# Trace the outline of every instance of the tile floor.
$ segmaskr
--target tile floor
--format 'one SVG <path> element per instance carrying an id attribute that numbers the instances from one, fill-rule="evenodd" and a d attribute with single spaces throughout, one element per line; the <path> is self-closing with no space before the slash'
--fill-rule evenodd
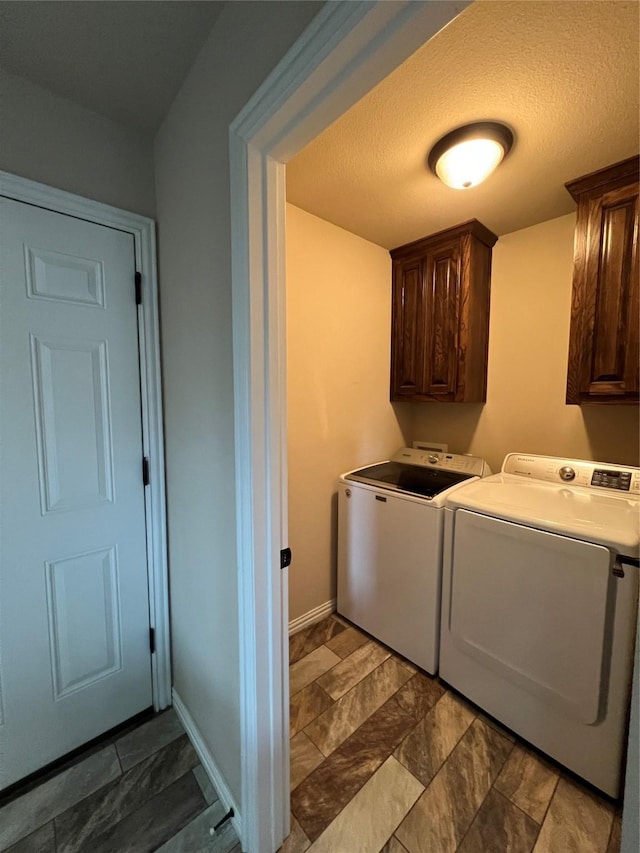
<path id="1" fill-rule="evenodd" d="M 290 638 L 291 728 L 291 791 L 292 831 L 280 853 L 470 853 L 619 853 L 621 812 L 615 804 L 535 752 L 454 693 L 339 617 L 330 617 Z"/>
<path id="2" fill-rule="evenodd" d="M 227 821 L 214 835 L 209 831 L 226 814 L 175 713 L 169 710 L 86 756 L 47 781 L 0 807 L 0 851 L 16 853 L 150 853 L 157 850 L 167 853 L 240 853 L 240 846 L 231 821 Z"/>
<path id="3" fill-rule="evenodd" d="M 280 853 L 510 853 L 619 853 L 621 820 L 617 806 L 523 744 L 453 692 L 339 617 L 330 617 L 290 638 L 292 831 Z M 210 831 L 225 812 L 174 712 L 169 710 L 95 751 L 56 776 L 0 807 L 0 850 L 9 853 L 197 853 L 240 853 L 241 848 L 230 820 L 212 835 Z"/>

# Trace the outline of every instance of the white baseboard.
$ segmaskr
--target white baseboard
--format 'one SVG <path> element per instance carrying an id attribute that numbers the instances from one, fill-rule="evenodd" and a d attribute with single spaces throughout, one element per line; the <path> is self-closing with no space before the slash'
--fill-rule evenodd
<path id="1" fill-rule="evenodd" d="M 290 636 L 320 621 L 332 613 L 336 611 L 336 599 L 331 599 L 290 622 L 288 627 Z"/>
<path id="2" fill-rule="evenodd" d="M 219 796 L 220 800 L 225 808 L 226 813 L 232 808 L 235 813 L 231 819 L 238 838 L 242 841 L 241 826 L 241 816 L 236 802 L 225 780 L 207 746 L 198 728 L 182 700 L 173 688 L 172 693 L 174 709 L 188 736 L 196 752 L 205 771 Z"/>

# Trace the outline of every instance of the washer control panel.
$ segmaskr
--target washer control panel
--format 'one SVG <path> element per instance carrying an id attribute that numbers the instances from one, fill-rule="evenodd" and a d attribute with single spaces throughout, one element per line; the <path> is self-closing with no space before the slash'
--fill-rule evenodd
<path id="1" fill-rule="evenodd" d="M 630 496 L 640 497 L 640 468 L 579 460 L 568 460 L 560 458 L 519 454 L 508 454 L 505 458 L 502 469 L 503 472 L 542 481 L 570 484 L 585 487 L 610 490 L 626 493 Z"/>
<path id="2" fill-rule="evenodd" d="M 392 457 L 391 462 L 403 462 L 409 464 L 455 472 L 475 476 L 486 476 L 490 471 L 485 461 L 481 458 L 468 455 L 440 452 L 426 451 L 415 448 L 402 448 Z"/>

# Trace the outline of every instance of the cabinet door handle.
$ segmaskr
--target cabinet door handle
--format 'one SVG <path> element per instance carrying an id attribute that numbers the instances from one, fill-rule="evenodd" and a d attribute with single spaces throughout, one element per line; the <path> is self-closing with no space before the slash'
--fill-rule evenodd
<path id="1" fill-rule="evenodd" d="M 378 501 L 383 502 L 387 502 L 387 498 L 379 495 L 376 495 L 375 498 Z"/>

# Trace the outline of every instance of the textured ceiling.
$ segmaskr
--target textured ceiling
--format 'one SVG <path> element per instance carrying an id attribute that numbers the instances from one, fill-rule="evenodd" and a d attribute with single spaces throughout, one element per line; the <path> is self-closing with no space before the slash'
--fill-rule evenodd
<path id="1" fill-rule="evenodd" d="M 471 6 L 303 150 L 287 167 L 287 197 L 291 203 L 388 249 L 475 217 L 500 235 L 567 213 L 576 208 L 563 183 L 639 152 L 639 2 L 552 2 L 492 2 L 481 0 Z M 426 158 L 433 143 L 454 127 L 479 119 L 502 120 L 513 129 L 516 141 L 512 153 L 483 185 L 463 192 L 448 188 L 426 170 Z"/>
<path id="2" fill-rule="evenodd" d="M 151 135 L 155 132 L 222 8 L 222 2 L 199 2 L 164 0 L 128 2 L 32 2 L 3 0 L 0 4 L 0 65 L 7 70 L 100 113 L 124 125 Z"/>

